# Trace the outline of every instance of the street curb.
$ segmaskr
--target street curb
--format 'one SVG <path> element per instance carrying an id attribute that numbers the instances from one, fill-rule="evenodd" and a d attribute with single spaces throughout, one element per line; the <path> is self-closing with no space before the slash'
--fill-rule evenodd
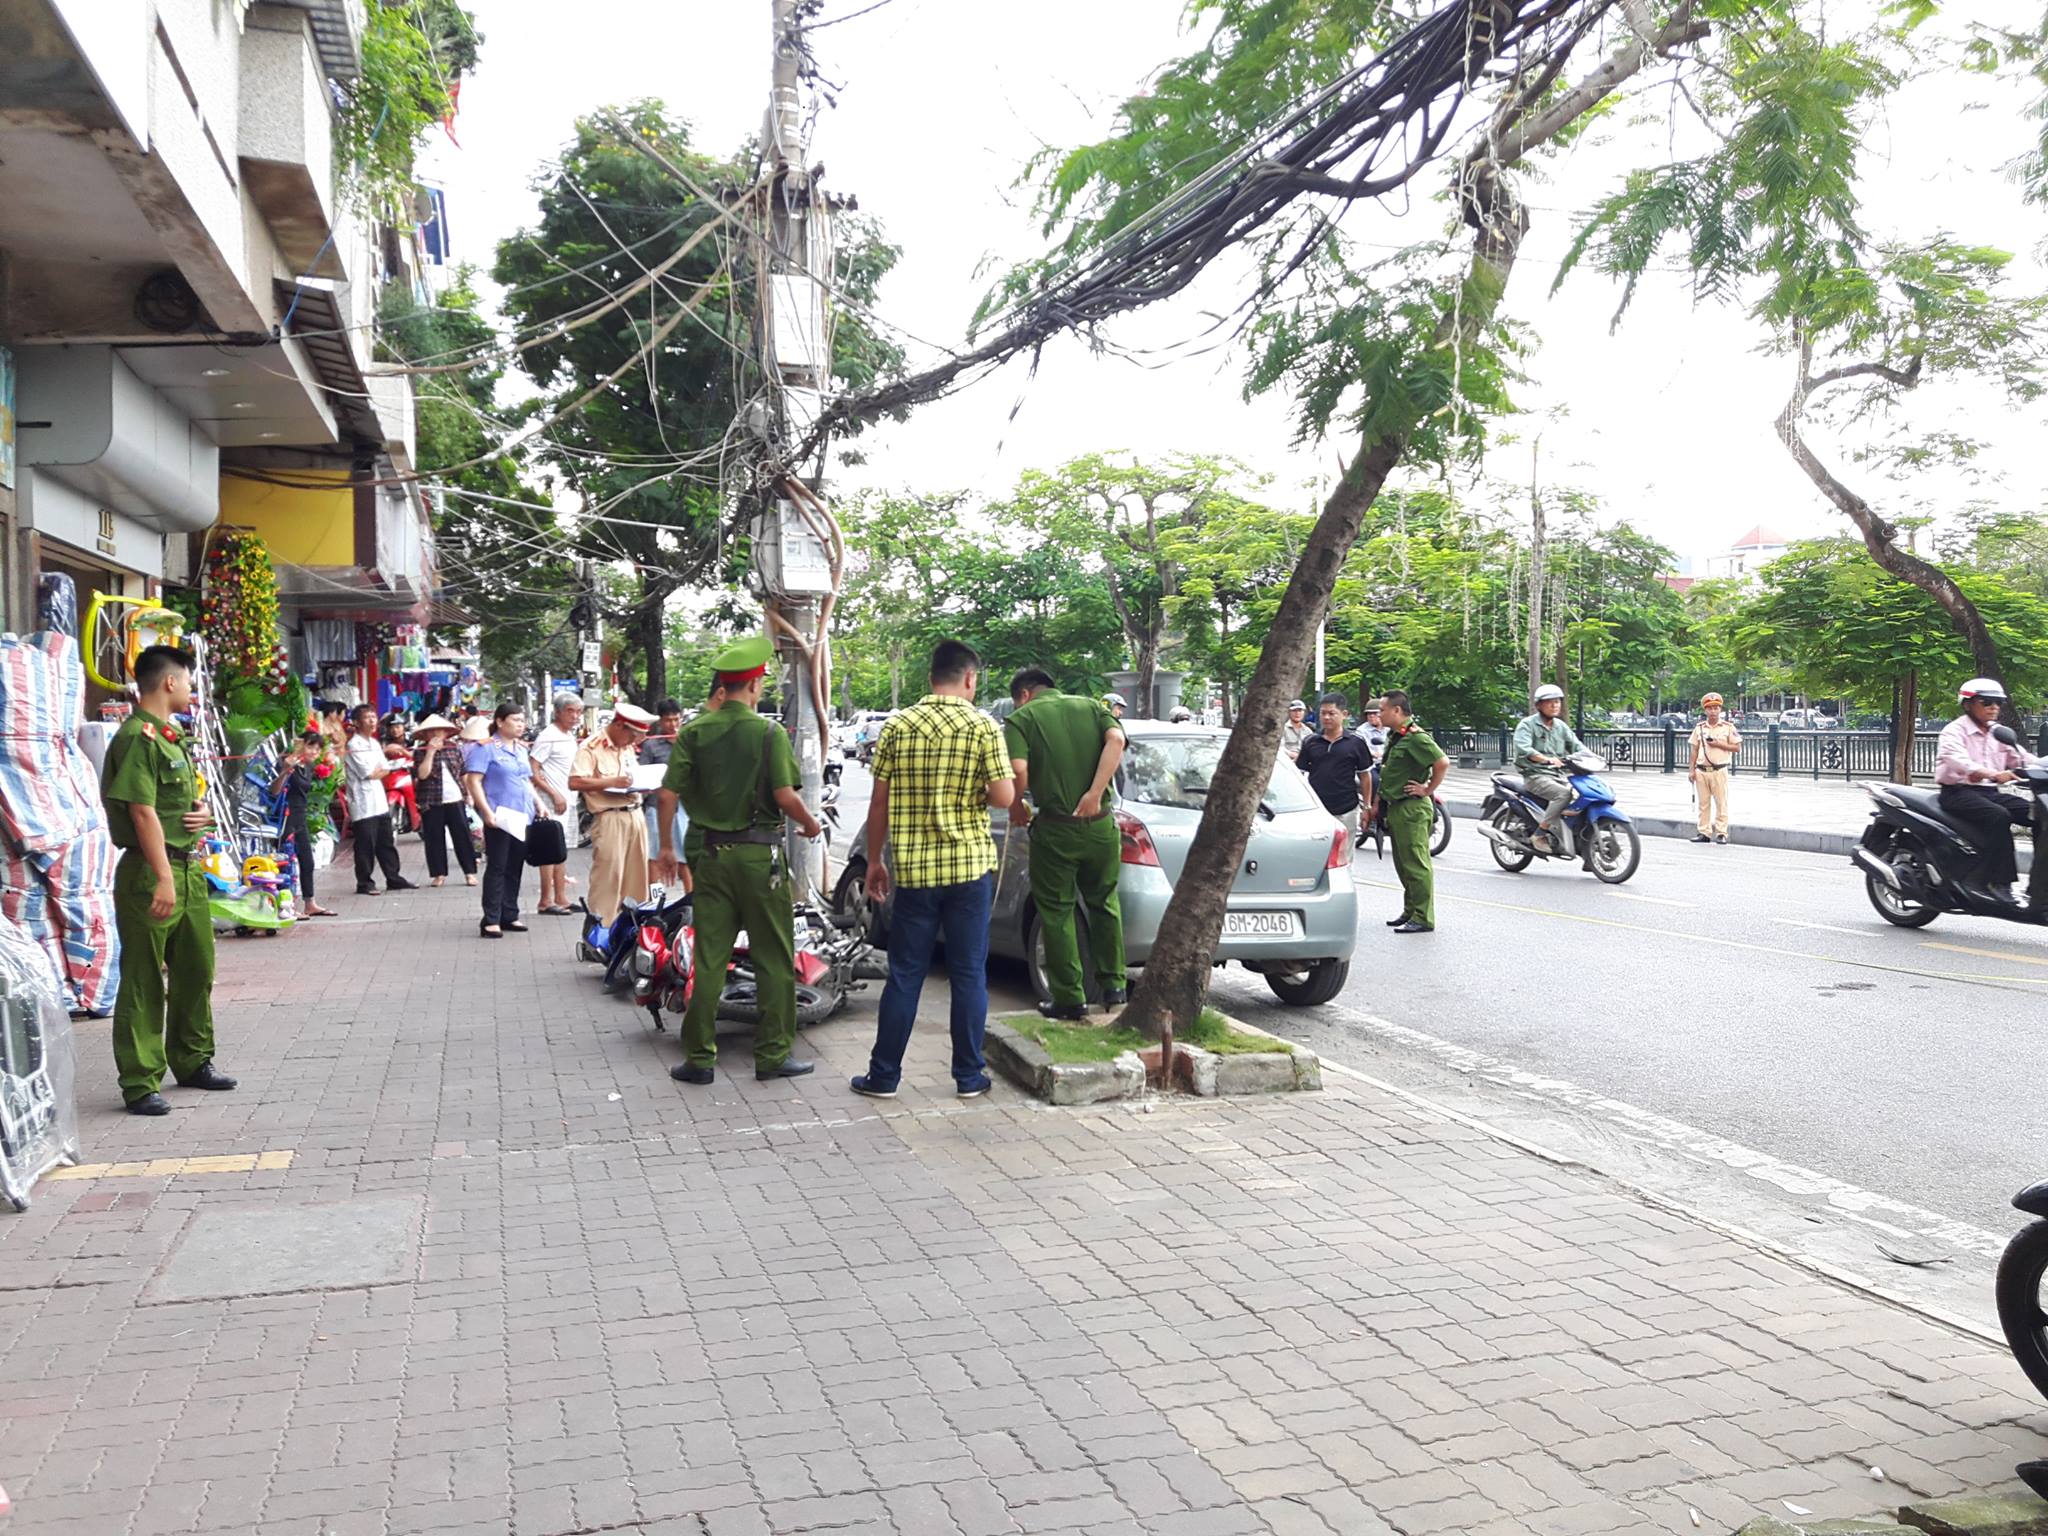
<path id="1" fill-rule="evenodd" d="M 1860 834 L 1855 835 L 1768 826 L 1754 827 L 1732 826 L 1729 839 L 1732 845 L 1772 848 L 1848 859 L 1858 845 Z M 1696 823 L 1648 816 L 1630 816 L 1630 821 L 1643 836 L 1690 840 L 1696 833 Z M 1446 799 L 1445 808 L 1454 818 L 1479 820 L 1483 807 L 1481 802 Z M 2018 868 L 2023 875 L 2031 872 L 2032 850 L 2025 838 L 2015 840 Z"/>
<path id="2" fill-rule="evenodd" d="M 1767 826 L 1733 826 L 1730 831 L 1730 844 L 1769 848 L 1847 858 L 1857 845 L 1859 835 Z M 1696 823 L 1659 817 L 1630 815 L 1630 822 L 1642 836 L 1689 840 L 1696 835 Z M 1446 799 L 1446 808 L 1453 817 L 1478 820 L 1482 813 L 1482 802 Z"/>

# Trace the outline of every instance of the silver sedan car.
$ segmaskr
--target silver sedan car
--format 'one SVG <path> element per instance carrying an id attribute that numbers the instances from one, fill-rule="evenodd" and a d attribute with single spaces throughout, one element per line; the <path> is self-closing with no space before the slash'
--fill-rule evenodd
<path id="1" fill-rule="evenodd" d="M 1279 1000 L 1299 1007 L 1327 1003 L 1343 989 L 1357 937 L 1357 897 L 1350 870 L 1351 843 L 1342 826 L 1324 809 L 1294 765 L 1281 757 L 1274 765 L 1229 899 L 1215 963 L 1238 962 L 1264 976 Z M 1129 745 L 1116 784 L 1116 815 L 1123 847 L 1119 890 L 1128 964 L 1144 965 L 1193 838 L 1228 732 L 1203 726 L 1125 720 Z M 1029 833 L 1011 836 L 1006 812 L 992 813 L 992 831 L 1003 856 L 992 914 L 991 953 L 1024 961 L 1040 1000 L 1051 999 L 1044 975 L 1041 924 L 1029 891 Z M 866 828 L 863 822 L 844 845 L 851 858 L 835 882 L 834 906 L 859 918 L 878 944 L 886 945 L 888 909 L 870 912 L 864 895 Z"/>

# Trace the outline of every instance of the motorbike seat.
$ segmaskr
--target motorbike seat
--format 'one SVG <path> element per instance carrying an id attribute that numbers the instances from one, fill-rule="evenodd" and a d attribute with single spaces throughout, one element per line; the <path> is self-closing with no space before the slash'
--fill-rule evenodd
<path id="1" fill-rule="evenodd" d="M 1520 774 L 1509 772 L 1494 773 L 1491 782 L 1496 788 L 1506 793 L 1515 794 L 1526 794 L 1526 781 Z"/>
<path id="2" fill-rule="evenodd" d="M 1967 837 L 1975 836 L 1974 830 L 1949 815 L 1940 804 L 1938 790 L 1907 787 L 1899 785 L 1887 785 L 1887 790 L 1913 811 L 1952 829 Z"/>

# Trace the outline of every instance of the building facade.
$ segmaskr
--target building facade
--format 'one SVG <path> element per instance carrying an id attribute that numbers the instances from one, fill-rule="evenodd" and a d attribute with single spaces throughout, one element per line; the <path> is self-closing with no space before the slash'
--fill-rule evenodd
<path id="1" fill-rule="evenodd" d="M 256 529 L 274 549 L 294 659 L 311 670 L 305 624 L 428 617 L 435 578 L 427 509 L 413 483 L 414 417 L 410 381 L 374 363 L 376 303 L 388 283 L 419 287 L 416 240 L 367 221 L 344 194 L 349 168 L 335 164 L 336 106 L 360 69 L 365 0 L 0 0 L 0 384 L 11 378 L 12 453 L 0 453 L 0 557 L 7 628 L 32 628 L 35 580 L 48 570 L 71 573 L 85 601 L 95 590 L 137 597 L 196 583 L 209 531 L 223 523 Z"/>

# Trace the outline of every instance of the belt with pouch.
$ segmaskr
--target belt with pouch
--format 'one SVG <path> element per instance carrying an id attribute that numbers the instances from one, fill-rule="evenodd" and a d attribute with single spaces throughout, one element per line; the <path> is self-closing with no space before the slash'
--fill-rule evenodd
<path id="1" fill-rule="evenodd" d="M 700 829 L 705 848 L 710 851 L 737 846 L 757 846 L 780 847 L 783 834 L 778 830 L 755 827 L 736 832 L 704 828 Z"/>

